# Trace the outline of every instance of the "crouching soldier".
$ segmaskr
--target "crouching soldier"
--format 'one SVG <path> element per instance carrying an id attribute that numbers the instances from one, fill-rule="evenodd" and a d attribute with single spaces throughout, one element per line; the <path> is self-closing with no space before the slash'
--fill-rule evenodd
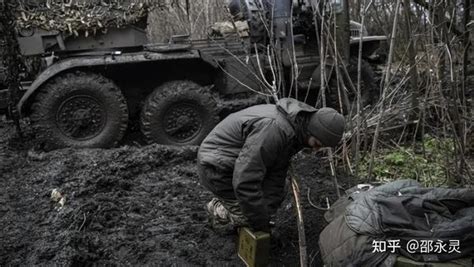
<path id="1" fill-rule="evenodd" d="M 304 147 L 308 147 L 317 150 L 322 147 L 333 147 L 340 141 L 344 131 L 344 117 L 333 109 L 329 108 L 316 109 L 294 99 L 286 98 L 280 100 L 276 105 L 270 104 L 253 106 L 230 115 L 218 124 L 205 139 L 201 145 L 198 154 L 198 169 L 202 185 L 216 196 L 207 205 L 207 209 L 213 224 L 230 225 L 235 227 L 248 226 L 255 231 L 270 231 L 270 216 L 275 214 L 286 194 L 285 189 L 285 182 L 291 157 Z"/>

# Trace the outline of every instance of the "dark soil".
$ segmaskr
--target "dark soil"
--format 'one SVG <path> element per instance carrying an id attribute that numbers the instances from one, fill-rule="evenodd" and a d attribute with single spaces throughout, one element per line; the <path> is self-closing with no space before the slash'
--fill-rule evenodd
<path id="1" fill-rule="evenodd" d="M 237 235 L 217 233 L 209 227 L 204 205 L 212 196 L 199 185 L 195 163 L 197 147 L 172 147 L 153 145 L 139 147 L 127 146 L 111 149 L 64 149 L 47 152 L 35 151 L 32 133 L 26 133 L 25 141 L 20 141 L 11 123 L 0 122 L 0 233 L 0 265 L 56 265 L 65 266 L 106 265 L 203 266 L 244 266 L 237 256 Z M 319 233 L 325 225 L 322 211 L 311 206 L 308 201 L 308 188 L 313 203 L 325 207 L 326 197 L 333 203 L 336 199 L 335 188 L 329 175 L 326 160 L 314 154 L 298 154 L 295 160 L 295 171 L 302 180 L 301 185 L 308 250 L 312 266 L 322 266 L 317 245 Z M 298 240 L 294 207 L 289 193 L 277 215 L 271 254 L 271 266 L 295 266 L 299 264 Z M 52 189 L 57 189 L 65 199 L 64 206 L 51 199 Z M 347 188 L 356 182 L 342 176 L 338 178 L 342 187 Z"/>

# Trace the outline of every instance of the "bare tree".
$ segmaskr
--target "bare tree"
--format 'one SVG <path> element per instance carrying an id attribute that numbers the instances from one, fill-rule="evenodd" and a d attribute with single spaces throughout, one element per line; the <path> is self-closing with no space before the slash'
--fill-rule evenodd
<path id="1" fill-rule="evenodd" d="M 15 122 L 18 133 L 20 137 L 22 137 L 19 120 L 19 114 L 16 108 L 16 104 L 20 98 L 20 72 L 22 64 L 20 49 L 16 37 L 16 32 L 15 23 L 16 19 L 15 12 L 18 6 L 18 1 L 8 0 L 0 2 L 0 13 L 2 14 L 0 17 L 0 31 L 4 40 L 0 40 L 3 44 L 2 59 L 6 66 L 9 66 L 6 70 L 6 83 L 8 86 L 8 92 L 9 112 Z"/>

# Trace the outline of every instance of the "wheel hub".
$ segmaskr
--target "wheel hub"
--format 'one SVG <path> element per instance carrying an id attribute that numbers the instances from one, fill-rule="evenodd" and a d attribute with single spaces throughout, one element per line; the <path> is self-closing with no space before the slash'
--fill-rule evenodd
<path id="1" fill-rule="evenodd" d="M 84 140 L 92 138 L 98 135 L 104 127 L 106 118 L 104 110 L 101 104 L 93 97 L 85 95 L 77 95 L 79 96 L 74 96 L 67 99 L 61 104 L 57 112 L 56 120 L 59 128 L 66 136 L 80 140 Z"/>
<path id="2" fill-rule="evenodd" d="M 172 138 L 179 142 L 185 142 L 191 139 L 197 135 L 200 131 L 202 127 L 202 120 L 198 111 L 196 107 L 192 104 L 184 103 L 179 103 L 181 104 L 176 104 L 169 108 L 165 115 L 164 121 L 165 125 L 165 132 Z"/>

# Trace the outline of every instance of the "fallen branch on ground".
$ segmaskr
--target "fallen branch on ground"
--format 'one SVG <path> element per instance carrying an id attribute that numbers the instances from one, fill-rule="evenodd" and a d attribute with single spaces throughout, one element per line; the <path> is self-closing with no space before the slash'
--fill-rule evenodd
<path id="1" fill-rule="evenodd" d="M 295 203 L 295 205 L 297 212 L 297 223 L 299 240 L 300 262 L 300 266 L 304 267 L 308 266 L 307 254 L 306 241 L 303 216 L 300 197 L 300 191 L 299 187 L 298 178 L 293 172 L 294 171 L 290 170 L 291 185 Z"/>

